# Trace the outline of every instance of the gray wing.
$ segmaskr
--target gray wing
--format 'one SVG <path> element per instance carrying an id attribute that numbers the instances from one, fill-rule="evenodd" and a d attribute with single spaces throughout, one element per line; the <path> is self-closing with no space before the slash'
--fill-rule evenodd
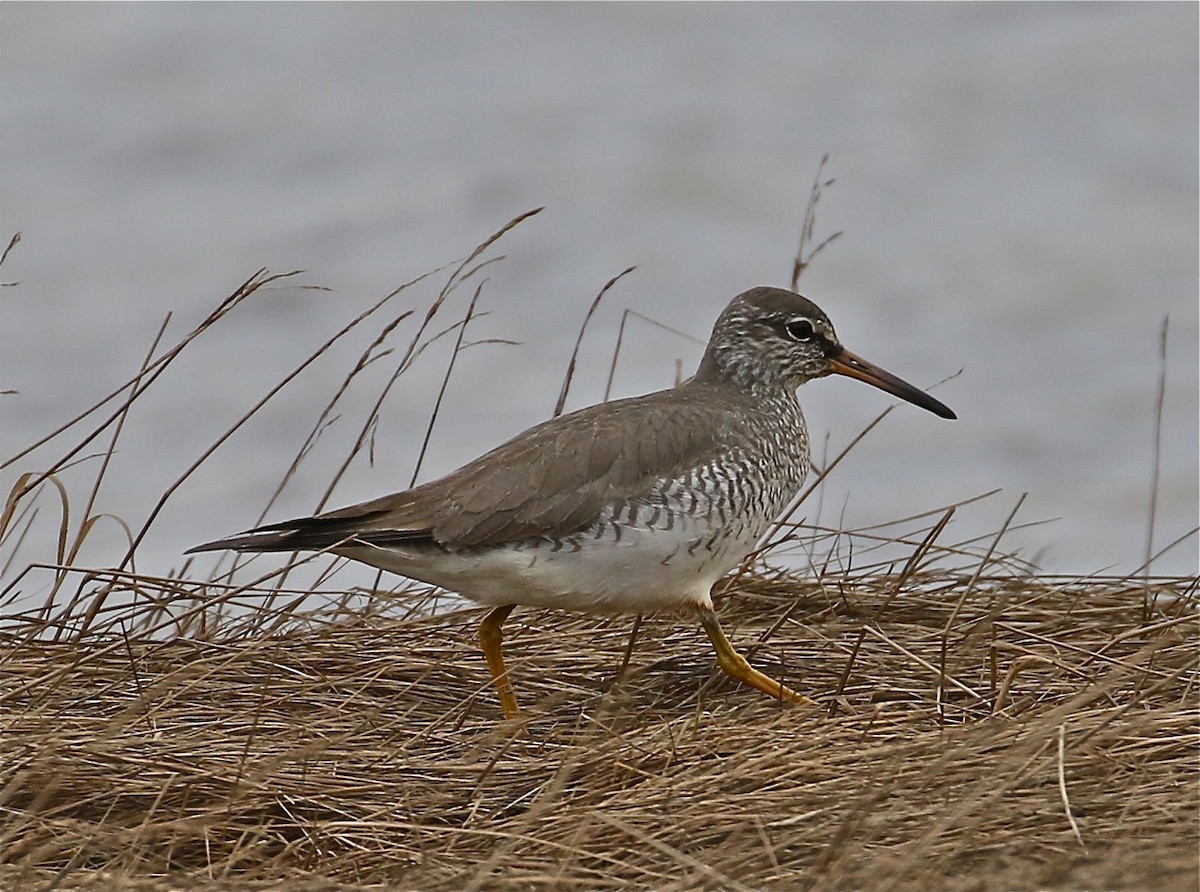
<path id="1" fill-rule="evenodd" d="M 452 550 L 499 544 L 542 535 L 570 535 L 596 522 L 605 506 L 616 501 L 632 501 L 648 494 L 660 479 L 675 477 L 722 449 L 737 423 L 718 401 L 696 399 L 684 389 L 594 406 L 538 425 L 446 476 L 415 488 L 313 517 L 261 527 L 238 536 L 202 545 L 190 551 L 229 549 L 252 551 L 318 550 L 351 543 L 376 545 L 433 544 Z"/>

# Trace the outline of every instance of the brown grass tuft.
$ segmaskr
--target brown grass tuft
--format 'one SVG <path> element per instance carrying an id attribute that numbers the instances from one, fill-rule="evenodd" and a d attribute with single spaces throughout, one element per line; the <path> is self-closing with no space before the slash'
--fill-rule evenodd
<path id="1" fill-rule="evenodd" d="M 61 877 L 59 888 L 332 888 L 491 889 L 992 889 L 1033 887 L 1194 888 L 1197 866 L 1195 580 L 1157 580 L 1158 614 L 1142 622 L 1142 580 L 981 579 L 960 605 L 966 578 L 930 573 L 911 576 L 897 598 L 894 577 L 829 576 L 814 582 L 760 569 L 723 600 L 723 620 L 756 664 L 829 706 L 827 714 L 785 709 L 721 676 L 697 630 L 667 615 L 644 618 L 625 674 L 617 678 L 633 620 L 519 612 L 508 637 L 511 670 L 528 716 L 518 726 L 504 726 L 473 637 L 478 611 L 394 620 L 368 612 L 326 623 L 316 614 L 278 634 L 215 635 L 209 640 L 109 635 L 56 645 L 9 632 L 0 639 L 4 678 L 3 859 L 9 887 Z"/>

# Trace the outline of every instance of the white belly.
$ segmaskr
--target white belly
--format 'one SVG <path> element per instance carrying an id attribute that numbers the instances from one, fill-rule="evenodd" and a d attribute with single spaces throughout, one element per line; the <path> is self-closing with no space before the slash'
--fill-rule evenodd
<path id="1" fill-rule="evenodd" d="M 513 604 L 600 613 L 643 612 L 693 605 L 711 606 L 710 591 L 715 582 L 739 563 L 753 549 L 759 531 L 745 530 L 742 536 L 730 535 L 709 547 L 710 532 L 682 522 L 672 529 L 624 528 L 618 541 L 608 537 L 594 538 L 587 534 L 557 542 L 547 539 L 528 540 L 517 547 L 472 549 L 460 552 L 359 546 L 337 550 L 337 554 L 450 590 L 479 603 L 491 605 Z"/>

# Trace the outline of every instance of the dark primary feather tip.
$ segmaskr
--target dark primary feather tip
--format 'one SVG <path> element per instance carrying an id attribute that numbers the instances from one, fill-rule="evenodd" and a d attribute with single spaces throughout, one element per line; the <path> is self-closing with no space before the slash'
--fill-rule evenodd
<path id="1" fill-rule="evenodd" d="M 309 518 L 264 526 L 245 531 L 236 535 L 202 544 L 189 549 L 185 554 L 225 550 L 260 552 L 289 551 L 298 549 L 296 534 L 308 522 L 317 519 Z"/>
<path id="2" fill-rule="evenodd" d="M 259 535 L 251 531 L 246 533 L 231 537 L 202 544 L 188 549 L 184 554 L 191 554 L 224 550 L 247 551 L 267 551 L 280 550 L 282 536 L 278 534 L 273 536 L 265 533 Z"/>
<path id="3" fill-rule="evenodd" d="M 299 518 L 255 528 L 236 535 L 197 546 L 188 550 L 186 554 L 223 550 L 255 552 L 324 551 L 354 542 L 363 543 L 379 537 L 397 541 L 427 538 L 428 530 L 371 529 L 371 523 L 387 513 L 370 502 L 365 510 L 360 505 L 321 516 Z"/>

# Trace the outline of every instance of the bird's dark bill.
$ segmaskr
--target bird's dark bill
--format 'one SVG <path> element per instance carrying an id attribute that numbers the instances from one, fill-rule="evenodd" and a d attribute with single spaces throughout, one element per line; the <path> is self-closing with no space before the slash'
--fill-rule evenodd
<path id="1" fill-rule="evenodd" d="M 833 372 L 863 381 L 944 418 L 956 419 L 955 413 L 942 403 L 902 379 L 843 349 L 840 353 L 829 360 Z"/>

